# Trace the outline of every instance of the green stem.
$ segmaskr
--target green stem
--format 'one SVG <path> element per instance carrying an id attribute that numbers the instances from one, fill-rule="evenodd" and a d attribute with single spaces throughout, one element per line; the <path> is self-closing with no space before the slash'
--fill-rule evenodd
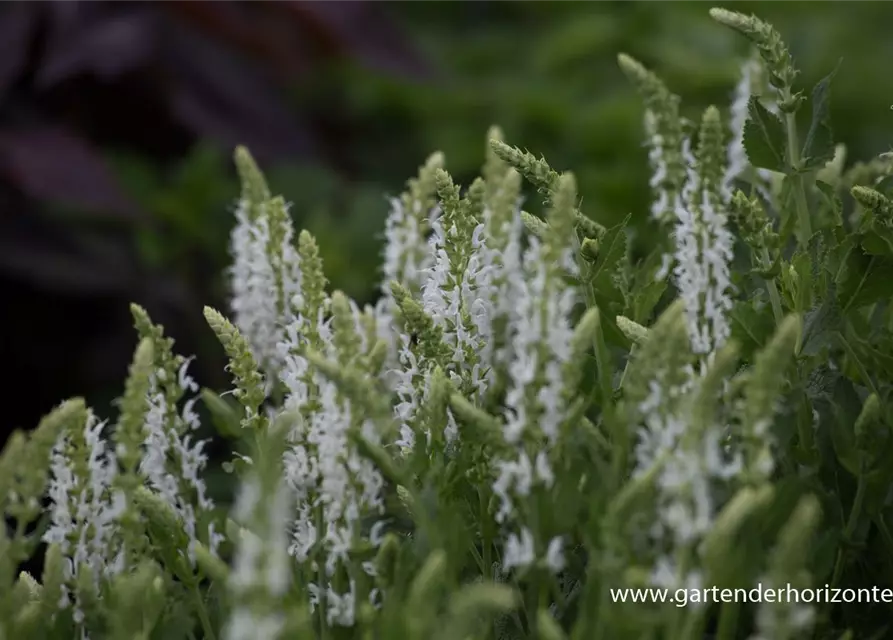
<path id="1" fill-rule="evenodd" d="M 479 489 L 479 505 L 482 539 L 482 555 L 484 578 L 485 581 L 490 581 L 492 577 L 491 573 L 492 569 L 492 542 L 489 521 L 488 506 L 483 491 Z"/>
<path id="2" fill-rule="evenodd" d="M 810 464 L 814 465 L 816 455 L 811 414 L 811 408 L 807 397 L 805 393 L 801 393 L 800 400 L 801 405 L 800 410 L 810 417 L 808 422 L 799 415 L 797 417 L 798 434 L 800 447 L 805 459 L 810 460 Z M 795 378 L 799 385 L 799 371 L 795 373 Z"/>
<path id="3" fill-rule="evenodd" d="M 766 278 L 765 281 L 767 287 L 771 305 L 776 323 L 776 325 L 780 325 L 784 316 L 780 296 L 774 278 Z M 765 245 L 761 247 L 761 258 L 765 268 L 770 268 L 772 263 L 767 247 Z"/>
<path id="4" fill-rule="evenodd" d="M 792 173 L 790 177 L 795 183 L 795 197 L 798 220 L 799 239 L 802 246 L 806 247 L 812 235 L 811 222 L 803 177 L 799 172 L 801 162 L 795 113 L 785 113 L 787 136 L 788 158 Z M 792 98 L 791 91 L 788 87 L 782 93 L 783 101 L 788 101 Z"/>
<path id="5" fill-rule="evenodd" d="M 718 624 L 716 640 L 735 640 L 740 612 L 740 603 L 734 602 L 727 602 L 722 604 Z"/>
<path id="6" fill-rule="evenodd" d="M 849 515 L 844 533 L 844 542 L 848 544 L 855 531 L 861 513 L 867 487 L 866 475 L 863 463 L 859 473 L 856 495 Z M 845 549 L 841 548 L 838 551 L 830 585 L 832 588 L 836 587 L 842 575 L 845 561 L 846 553 Z"/>
<path id="7" fill-rule="evenodd" d="M 215 636 L 208 612 L 200 590 L 198 584 L 194 583 L 191 588 L 196 604 L 196 608 L 201 624 L 204 636 L 204 640 L 215 640 Z"/>

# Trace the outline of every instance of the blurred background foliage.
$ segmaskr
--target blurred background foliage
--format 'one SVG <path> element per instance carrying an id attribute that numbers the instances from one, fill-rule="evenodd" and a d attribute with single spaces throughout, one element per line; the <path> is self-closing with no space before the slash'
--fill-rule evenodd
<path id="1" fill-rule="evenodd" d="M 362 302 L 375 301 L 386 195 L 396 195 L 430 152 L 441 149 L 455 178 L 466 186 L 479 172 L 488 126 L 499 123 L 508 142 L 545 156 L 555 169 L 576 172 L 585 212 L 609 226 L 630 212 L 641 243 L 655 233 L 645 216 L 650 198 L 640 101 L 616 66 L 616 53 L 626 51 L 656 71 L 683 100 L 683 114 L 695 120 L 707 104 L 728 105 L 746 43 L 709 19 L 705 2 L 281 2 L 8 2 L 0 6 L 0 277 L 5 341 L 0 351 L 14 381 L 4 389 L 14 412 L 3 419 L 7 429 L 32 425 L 60 399 L 77 393 L 103 409 L 118 392 L 135 344 L 127 303 L 140 302 L 177 339 L 180 352 L 198 355 L 196 374 L 204 386 L 225 387 L 222 357 L 200 315 L 203 303 L 226 309 L 225 271 L 233 202 L 239 190 L 229 158 L 234 144 L 246 144 L 257 157 L 275 190 L 290 200 L 296 225 L 317 235 L 331 283 Z M 838 140 L 848 143 L 850 161 L 888 150 L 893 133 L 889 82 L 893 4 L 876 2 L 730 2 L 725 7 L 756 13 L 777 26 L 792 49 L 806 90 L 844 58 L 832 89 L 832 120 Z M 535 194 L 524 207 L 538 211 Z"/>

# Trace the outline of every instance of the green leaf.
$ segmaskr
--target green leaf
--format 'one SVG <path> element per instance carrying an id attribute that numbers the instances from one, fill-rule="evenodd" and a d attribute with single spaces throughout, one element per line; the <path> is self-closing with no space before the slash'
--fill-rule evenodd
<path id="1" fill-rule="evenodd" d="M 201 393 L 201 397 L 211 416 L 212 422 L 219 433 L 226 438 L 233 439 L 241 437 L 243 434 L 241 427 L 241 419 L 238 406 L 229 402 L 211 390 L 206 388 L 202 388 Z"/>
<path id="2" fill-rule="evenodd" d="M 893 258 L 872 255 L 868 255 L 858 250 L 854 250 L 848 253 L 844 275 L 837 283 L 838 289 L 838 299 L 845 312 L 851 309 L 856 309 L 893 297 Z"/>
<path id="3" fill-rule="evenodd" d="M 893 382 L 893 335 L 886 331 L 869 341 L 859 337 L 854 330 L 848 329 L 846 335 L 847 341 L 859 359 L 872 374 L 888 382 Z"/>
<path id="4" fill-rule="evenodd" d="M 859 242 L 865 253 L 876 256 L 893 256 L 893 229 L 873 219 L 867 227 L 859 236 Z"/>
<path id="5" fill-rule="evenodd" d="M 750 353 L 766 344 L 774 331 L 774 322 L 770 307 L 767 303 L 758 310 L 754 300 L 737 302 L 730 313 L 732 338 L 741 345 L 743 357 L 747 357 Z"/>
<path id="6" fill-rule="evenodd" d="M 816 84 L 813 89 L 811 98 L 812 106 L 812 120 L 801 154 L 803 161 L 803 170 L 809 171 L 822 168 L 833 159 L 835 150 L 830 122 L 828 101 L 830 93 L 830 84 L 840 65 L 840 60 L 834 70 Z"/>
<path id="7" fill-rule="evenodd" d="M 861 409 L 861 402 L 858 395 L 850 382 L 840 378 L 835 386 L 831 400 L 831 414 L 825 422 L 830 430 L 831 439 L 836 456 L 841 465 L 849 472 L 855 476 L 860 472 L 861 456 L 856 446 L 855 437 L 853 430 L 856 419 Z"/>
<path id="8" fill-rule="evenodd" d="M 780 119 L 766 109 L 757 97 L 751 97 L 748 107 L 749 116 L 744 128 L 744 147 L 749 160 L 754 167 L 787 173 L 789 169 L 786 158 L 786 134 L 784 125 Z"/>
<path id="9" fill-rule="evenodd" d="M 614 277 L 626 253 L 628 240 L 626 230 L 631 216 L 627 215 L 621 223 L 607 230 L 599 243 L 599 255 L 589 274 L 589 281 L 597 293 L 601 294 L 612 293 L 611 301 L 618 301 L 622 299 L 619 293 Z"/>
<path id="10" fill-rule="evenodd" d="M 820 209 L 823 226 L 829 226 L 840 225 L 842 222 L 842 215 L 843 205 L 841 200 L 833 186 L 823 181 L 817 180 L 814 186 L 818 189 Z"/>
<path id="11" fill-rule="evenodd" d="M 804 325 L 801 343 L 800 353 L 804 355 L 815 355 L 833 342 L 834 333 L 841 327 L 842 319 L 839 307 L 834 299 L 829 299 L 824 301 L 817 307 L 808 311 L 804 319 Z"/>

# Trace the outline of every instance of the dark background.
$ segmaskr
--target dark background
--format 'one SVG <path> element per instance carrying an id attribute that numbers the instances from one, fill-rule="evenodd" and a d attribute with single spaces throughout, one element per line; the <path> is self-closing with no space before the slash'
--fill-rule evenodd
<path id="1" fill-rule="evenodd" d="M 363 303 L 375 300 L 386 195 L 396 195 L 430 151 L 445 151 L 448 169 L 466 186 L 482 163 L 487 127 L 499 123 L 510 142 L 544 155 L 556 169 L 576 171 L 586 212 L 609 225 L 630 211 L 642 242 L 654 233 L 645 217 L 649 200 L 640 101 L 616 67 L 616 52 L 626 51 L 656 70 L 684 100 L 684 114 L 695 119 L 707 103 L 727 107 L 747 43 L 706 16 L 711 3 L 653 2 L 7 2 L 0 4 L 0 356 L 4 371 L 3 437 L 14 428 L 28 428 L 63 398 L 82 394 L 102 417 L 115 417 L 111 401 L 119 394 L 136 341 L 127 304 L 138 301 L 177 339 L 180 353 L 198 355 L 193 371 L 204 386 L 226 388 L 222 353 L 200 314 L 204 303 L 226 310 L 225 272 L 233 202 L 239 191 L 229 157 L 235 144 L 248 145 L 276 190 L 292 202 L 296 224 L 318 237 L 331 283 Z M 881 2 L 731 2 L 724 6 L 757 14 L 778 26 L 795 55 L 806 90 L 844 58 L 832 90 L 832 118 L 838 138 L 849 145 L 849 158 L 867 159 L 893 142 L 890 84 L 893 5 Z"/>

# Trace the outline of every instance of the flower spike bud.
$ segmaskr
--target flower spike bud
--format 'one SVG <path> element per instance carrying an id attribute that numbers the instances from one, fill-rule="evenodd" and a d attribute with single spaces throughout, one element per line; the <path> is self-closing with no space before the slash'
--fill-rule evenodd
<path id="1" fill-rule="evenodd" d="M 616 319 L 617 326 L 623 335 L 634 344 L 642 344 L 647 339 L 649 330 L 645 327 L 635 322 L 624 316 L 617 316 Z"/>
<path id="2" fill-rule="evenodd" d="M 574 214 L 577 195 L 577 189 L 575 177 L 571 172 L 560 175 L 548 218 L 548 222 L 552 235 L 550 249 L 551 256 L 557 259 L 560 252 L 571 243 L 576 223 L 576 219 Z"/>
<path id="3" fill-rule="evenodd" d="M 883 194 L 873 188 L 862 186 L 853 186 L 850 193 L 859 204 L 874 215 L 880 221 L 890 223 L 893 219 L 893 202 Z"/>
<path id="4" fill-rule="evenodd" d="M 787 47 L 782 40 L 780 35 L 771 24 L 765 22 L 754 16 L 747 16 L 741 13 L 719 8 L 712 8 L 709 15 L 716 21 L 739 32 L 753 42 L 760 52 L 772 77 L 771 83 L 779 89 L 790 89 L 798 73 L 793 64 L 793 60 Z"/>
<path id="5" fill-rule="evenodd" d="M 496 189 L 506 176 L 511 167 L 497 155 L 493 147 L 493 142 L 504 142 L 504 136 L 500 126 L 492 125 L 487 133 L 487 137 L 488 143 L 485 150 L 485 163 L 482 170 L 482 174 L 489 188 Z"/>
<path id="6" fill-rule="evenodd" d="M 242 146 L 237 146 L 234 155 L 234 159 L 242 184 L 242 198 L 249 205 L 254 218 L 258 215 L 261 206 L 272 197 L 264 177 L 258 166 L 248 150 Z"/>
<path id="7" fill-rule="evenodd" d="M 152 340 L 146 338 L 141 341 L 136 350 L 125 387 L 125 391 L 121 401 L 121 413 L 115 433 L 116 453 L 124 469 L 130 473 L 135 472 L 141 456 L 140 447 L 144 440 L 143 425 L 147 408 L 147 397 L 150 387 L 150 377 L 153 371 L 154 356 Z"/>
<path id="8" fill-rule="evenodd" d="M 459 186 L 455 184 L 452 178 L 448 172 L 442 169 L 437 169 L 434 173 L 435 182 L 437 193 L 441 201 L 445 221 L 457 221 L 461 216 L 462 203 Z"/>
<path id="9" fill-rule="evenodd" d="M 259 413 L 259 409 L 265 398 L 264 380 L 255 361 L 248 343 L 236 327 L 221 314 L 213 308 L 207 306 L 203 309 L 206 321 L 217 336 L 230 360 L 228 368 L 232 375 L 237 387 L 234 395 L 246 409 L 246 416 L 242 423 L 243 428 L 261 427 L 264 423 Z"/>
<path id="10" fill-rule="evenodd" d="M 700 177 L 708 194 L 714 198 L 716 203 L 720 203 L 728 200 L 728 194 L 722 193 L 723 183 L 727 159 L 725 133 L 719 110 L 711 105 L 705 111 L 702 117 L 699 134 L 698 160 L 699 172 Z"/>
<path id="11" fill-rule="evenodd" d="M 671 92 L 657 76 L 627 54 L 618 54 L 618 64 L 643 97 L 645 109 L 644 122 L 652 174 L 650 185 L 654 192 L 655 198 L 651 210 L 652 217 L 663 222 L 671 221 L 686 178 L 686 169 L 682 151 L 684 135 L 679 110 L 680 98 Z"/>
<path id="12" fill-rule="evenodd" d="M 518 171 L 526 179 L 537 188 L 538 192 L 548 199 L 555 188 L 559 178 L 559 174 L 551 168 L 545 160 L 536 158 L 533 154 L 511 146 L 499 140 L 491 140 L 491 147 L 496 156 Z"/>
<path id="13" fill-rule="evenodd" d="M 548 232 L 548 224 L 537 216 L 525 211 L 521 211 L 520 215 L 523 223 L 528 232 L 539 238 L 544 238 Z"/>

